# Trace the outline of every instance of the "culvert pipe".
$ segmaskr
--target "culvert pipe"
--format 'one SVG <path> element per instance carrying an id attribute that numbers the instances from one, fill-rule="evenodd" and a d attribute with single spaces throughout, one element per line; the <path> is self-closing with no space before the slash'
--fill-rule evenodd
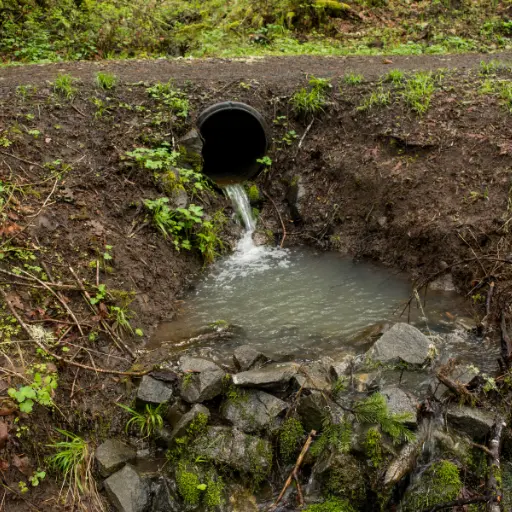
<path id="1" fill-rule="evenodd" d="M 254 108 L 246 104 L 238 102 L 221 102 L 206 108 L 199 116 L 197 122 L 198 129 L 203 139 L 203 173 L 218 184 L 226 184 L 240 182 L 253 178 L 261 171 L 262 165 L 256 161 L 265 155 L 270 143 L 270 130 L 262 115 Z"/>

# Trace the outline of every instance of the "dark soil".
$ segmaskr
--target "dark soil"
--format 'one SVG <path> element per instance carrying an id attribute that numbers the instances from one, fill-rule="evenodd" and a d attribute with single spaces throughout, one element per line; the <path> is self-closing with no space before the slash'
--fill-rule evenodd
<path id="1" fill-rule="evenodd" d="M 3 211 L 0 227 L 2 250 L 1 268 L 45 264 L 54 282 L 75 283 L 70 266 L 91 286 L 96 282 L 96 268 L 89 266 L 108 245 L 113 246 L 109 272 L 100 269 L 99 278 L 109 289 L 134 292 L 132 325 L 143 329 L 145 341 L 160 320 L 172 316 L 181 295 L 202 269 L 201 257 L 188 251 L 178 252 L 145 220 L 140 201 L 162 196 L 148 171 L 133 166 L 124 158 L 127 150 L 165 140 L 175 140 L 186 131 L 203 108 L 218 101 L 238 100 L 258 108 L 274 129 L 273 166 L 256 181 L 276 203 L 286 227 L 285 245 L 302 243 L 347 252 L 358 258 L 371 258 L 410 272 L 421 281 L 451 270 L 461 291 L 485 299 L 490 280 L 497 283 L 491 310 L 495 320 L 505 310 L 511 288 L 512 241 L 507 229 L 512 207 L 512 134 L 511 115 L 496 95 L 478 94 L 482 79 L 477 73 L 481 55 L 461 55 L 446 57 L 395 57 L 390 65 L 381 58 L 280 58 L 246 61 L 133 61 L 69 64 L 2 69 L 0 80 L 0 137 L 7 136 L 13 145 L 0 148 L 0 180 L 22 186 Z M 38 510 L 65 510 L 56 503 L 56 490 L 49 480 L 25 497 L 17 493 L 17 483 L 24 478 L 17 459 L 25 453 L 32 468 L 42 467 L 54 426 L 75 432 L 95 442 L 122 431 L 126 420 L 114 403 L 130 403 L 132 382 L 119 376 L 106 376 L 58 363 L 59 385 L 55 399 L 61 413 L 37 406 L 30 416 L 13 411 L 5 390 L 18 383 L 26 365 L 38 360 L 33 349 L 26 349 L 23 365 L 15 350 L 4 352 L 1 406 L 10 436 L 0 455 L 3 484 L 9 487 L 5 510 L 34 510 L 27 502 L 37 503 Z M 358 112 L 362 100 L 378 88 L 377 79 L 395 66 L 405 70 L 449 68 L 433 95 L 431 107 L 423 117 L 412 113 L 404 102 L 400 86 L 383 85 L 392 94 L 392 105 Z M 299 149 L 297 140 L 289 146 L 281 140 L 290 129 L 302 137 L 311 119 L 296 119 L 287 100 L 299 86 L 306 85 L 305 74 L 332 77 L 334 85 L 326 112 L 314 120 Z M 64 330 L 54 319 L 69 320 L 59 303 L 36 288 L 13 284 L 13 278 L 4 275 L 2 285 L 25 322 L 40 322 L 60 336 Z M 65 338 L 76 361 L 105 368 L 140 369 L 140 365 L 118 350 L 104 333 L 95 341 L 82 339 L 73 325 Z M 143 82 L 166 81 L 171 78 L 184 87 L 193 108 L 185 125 L 154 122 L 158 105 L 148 97 Z M 77 96 L 71 101 L 57 97 L 48 84 L 61 71 L 80 79 Z M 77 290 L 61 292 L 87 332 L 96 319 Z M 263 202 L 261 224 L 280 243 L 284 233 L 272 202 Z M 93 85 L 94 72 L 105 69 L 118 75 L 121 82 L 113 92 L 103 92 Z M 230 214 L 230 204 L 218 193 L 196 198 L 209 214 L 222 207 Z M 291 213 L 287 199 L 291 187 L 298 182 L 305 188 L 298 216 Z M 339 80 L 348 70 L 365 74 L 365 81 L 360 86 L 349 86 Z M 55 184 L 47 164 L 58 160 L 71 166 Z M 17 85 L 36 85 L 38 91 L 24 98 L 15 92 Z M 15 417 L 30 428 L 30 435 L 16 437 Z M 99 118 L 92 97 L 101 99 L 110 110 Z M 143 349 L 140 337 L 128 341 L 135 350 Z M 286 126 L 272 122 L 279 116 L 287 116 Z M 25 251 L 31 251 L 37 260 L 23 260 Z M 510 79 L 504 71 L 492 80 Z M 85 345 L 90 352 L 77 350 L 76 345 Z M 30 135 L 27 130 L 38 130 L 39 136 Z"/>

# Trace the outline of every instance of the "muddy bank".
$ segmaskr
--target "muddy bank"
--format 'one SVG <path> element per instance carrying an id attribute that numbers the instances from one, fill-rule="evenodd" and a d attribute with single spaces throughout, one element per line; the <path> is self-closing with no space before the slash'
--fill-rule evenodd
<path id="1" fill-rule="evenodd" d="M 46 466 L 45 457 L 55 452 L 46 445 L 62 441 L 55 427 L 80 435 L 93 447 L 114 434 L 121 436 L 126 422 L 115 403 L 130 403 L 135 373 L 149 371 L 155 362 L 142 350 L 155 325 L 178 309 L 180 295 L 206 261 L 199 235 L 206 221 L 216 227 L 214 252 L 228 251 L 238 234 L 230 205 L 214 186 L 207 187 L 196 174 L 198 163 L 180 149 L 179 162 L 166 160 L 203 108 L 219 100 L 240 100 L 259 109 L 273 128 L 272 166 L 255 181 L 259 191 L 260 233 L 270 243 L 292 244 L 305 243 L 371 258 L 410 272 L 422 280 L 449 275 L 457 289 L 472 296 L 478 318 L 488 328 L 503 314 L 507 321 L 511 243 L 508 233 L 510 213 L 510 113 L 497 85 L 509 82 L 509 71 L 505 66 L 483 75 L 477 59 L 471 58 L 476 67 L 469 71 L 446 70 L 437 74 L 428 110 L 421 116 L 413 111 L 405 96 L 407 77 L 379 82 L 371 70 L 359 84 L 334 76 L 322 111 L 313 119 L 296 115 L 288 100 L 306 82 L 297 71 L 291 81 L 277 80 L 279 64 L 272 64 L 274 79 L 234 73 L 232 80 L 216 89 L 192 79 L 181 88 L 152 89 L 145 73 L 121 81 L 109 91 L 93 84 L 89 69 L 82 77 L 80 67 L 67 67 L 83 78 L 68 89 L 45 83 L 57 68 L 34 67 L 10 70 L 1 100 L 0 151 L 2 189 L 1 262 L 3 289 L 2 342 L 9 343 L 3 355 L 2 428 L 4 443 L 1 454 L 9 502 L 7 510 L 22 510 L 35 501 L 48 510 L 58 510 L 58 488 L 50 477 L 59 473 L 48 467 L 48 479 L 22 494 L 17 484 Z M 155 209 L 188 208 L 193 204 L 202 208 L 201 222 L 194 222 L 187 239 L 164 233 L 154 221 Z M 18 410 L 20 401 L 7 390 L 33 384 L 35 372 L 49 378 L 50 407 L 38 395 L 31 412 Z M 14 340 L 36 340 L 55 355 L 47 361 L 33 342 L 11 345 Z M 375 92 L 388 100 L 362 109 Z M 95 368 L 127 373 L 96 375 Z M 170 174 L 168 166 L 184 167 L 187 172 Z M 325 61 L 315 61 L 314 71 L 320 76 Z M 495 283 L 486 312 L 489 284 Z M 133 152 L 142 147 L 158 153 Z M 170 202 L 153 203 L 166 196 Z M 42 325 L 47 334 L 35 330 Z"/>

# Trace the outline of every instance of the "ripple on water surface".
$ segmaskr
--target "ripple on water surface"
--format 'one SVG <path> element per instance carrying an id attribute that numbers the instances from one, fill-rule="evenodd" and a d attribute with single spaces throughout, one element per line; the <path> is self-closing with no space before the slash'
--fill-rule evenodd
<path id="1" fill-rule="evenodd" d="M 319 356 L 350 349 L 358 351 L 358 335 L 366 328 L 381 322 L 396 321 L 411 293 L 411 283 L 406 276 L 368 262 L 355 263 L 352 259 L 330 252 L 320 252 L 307 248 L 283 250 L 253 245 L 249 232 L 240 241 L 236 253 L 214 265 L 185 300 L 183 309 L 177 321 L 161 325 L 156 335 L 157 340 L 178 341 L 197 332 L 198 328 L 221 320 L 240 327 L 238 334 L 214 348 L 231 353 L 235 345 L 248 343 L 270 355 L 313 359 Z M 461 299 L 454 293 L 429 292 L 425 308 L 429 329 L 440 332 L 452 330 L 454 318 L 467 313 Z M 410 316 L 411 322 L 423 329 L 427 326 L 421 312 L 413 305 Z M 407 312 L 401 321 L 407 321 Z"/>

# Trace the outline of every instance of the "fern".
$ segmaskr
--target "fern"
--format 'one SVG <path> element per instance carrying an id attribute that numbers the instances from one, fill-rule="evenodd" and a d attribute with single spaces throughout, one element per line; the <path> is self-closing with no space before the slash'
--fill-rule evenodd
<path id="1" fill-rule="evenodd" d="M 350 450 L 352 434 L 352 425 L 348 420 L 344 420 L 342 423 L 336 424 L 332 423 L 331 418 L 327 415 L 323 420 L 322 433 L 311 449 L 312 456 L 318 456 L 326 449 L 331 449 L 342 453 L 346 453 Z"/>

